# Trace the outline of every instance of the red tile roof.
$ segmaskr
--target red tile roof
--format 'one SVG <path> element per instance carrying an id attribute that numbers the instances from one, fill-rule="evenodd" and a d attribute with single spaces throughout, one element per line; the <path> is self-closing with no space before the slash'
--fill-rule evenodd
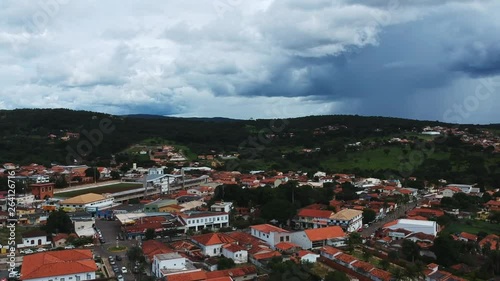
<path id="1" fill-rule="evenodd" d="M 326 210 L 308 209 L 302 209 L 298 212 L 297 216 L 301 217 L 320 218 L 330 218 L 330 216 L 334 213 L 331 211 Z"/>
<path id="2" fill-rule="evenodd" d="M 389 272 L 379 269 L 376 268 L 371 271 L 370 270 L 370 275 L 374 276 L 384 281 L 390 281 L 391 279 L 391 274 Z"/>
<path id="3" fill-rule="evenodd" d="M 336 256 L 335 259 L 339 260 L 345 263 L 350 264 L 352 262 L 357 260 L 356 258 L 350 255 L 343 253 L 341 254 Z"/>
<path id="4" fill-rule="evenodd" d="M 324 246 L 320 251 L 328 254 L 334 256 L 332 255 L 336 255 L 338 253 L 342 253 L 342 251 L 336 248 L 329 246 Z"/>
<path id="5" fill-rule="evenodd" d="M 464 238 L 471 241 L 477 241 L 477 237 L 476 235 L 465 232 L 461 232 L 460 235 L 460 237 Z"/>
<path id="6" fill-rule="evenodd" d="M 288 232 L 288 231 L 278 227 L 268 224 L 261 224 L 259 225 L 253 225 L 249 227 L 256 230 L 257 230 L 261 232 L 268 233 L 268 234 L 271 232 Z"/>
<path id="7" fill-rule="evenodd" d="M 352 264 L 353 267 L 358 268 L 363 271 L 366 272 L 370 272 L 375 267 L 371 264 L 363 261 L 359 261 L 359 260 Z"/>
<path id="8" fill-rule="evenodd" d="M 223 233 L 209 233 L 200 235 L 194 236 L 192 236 L 191 239 L 197 242 L 202 245 L 208 246 L 213 245 L 218 245 L 223 244 L 232 243 L 236 242 L 236 240 L 228 235 Z"/>
<path id="9" fill-rule="evenodd" d="M 206 272 L 204 271 L 196 271 L 194 272 L 184 272 L 173 274 L 169 274 L 167 277 L 168 281 L 198 281 L 205 280 L 207 279 Z"/>
<path id="10" fill-rule="evenodd" d="M 491 235 L 488 235 L 479 242 L 479 244 L 481 247 L 485 247 L 487 244 L 488 242 L 490 245 L 490 249 L 493 250 L 497 250 L 497 247 L 500 247 L 500 238 L 499 236 L 494 234 L 489 234 Z"/>
<path id="11" fill-rule="evenodd" d="M 257 274 L 257 269 L 255 266 L 251 265 L 251 266 L 240 267 L 224 270 L 219 270 L 211 272 L 207 272 L 206 274 L 207 278 L 217 278 L 230 276 L 234 278 L 240 277 L 248 275 Z"/>
<path id="12" fill-rule="evenodd" d="M 300 250 L 297 254 L 298 257 L 301 258 L 306 255 L 311 254 L 315 255 L 316 254 L 308 250 Z"/>
<path id="13" fill-rule="evenodd" d="M 329 239 L 346 237 L 344 232 L 340 226 L 331 226 L 329 227 L 310 229 L 304 230 L 305 233 L 311 241 L 316 241 Z"/>
<path id="14" fill-rule="evenodd" d="M 276 248 L 280 250 L 285 251 L 298 247 L 300 247 L 299 246 L 293 243 L 289 242 L 281 242 L 277 244 L 276 243 L 275 248 Z"/>
<path id="15" fill-rule="evenodd" d="M 223 248 L 233 253 L 240 251 L 242 251 L 247 250 L 241 246 L 237 244 L 226 244 L 228 245 L 224 245 Z"/>
<path id="16" fill-rule="evenodd" d="M 23 265 L 21 269 L 22 280 L 27 279 L 43 278 L 55 276 L 67 275 L 97 271 L 97 266 L 94 260 L 91 250 L 72 249 L 72 250 L 53 251 L 33 254 L 24 256 Z"/>
<path id="17" fill-rule="evenodd" d="M 151 262 L 153 259 L 154 255 L 160 254 L 164 254 L 174 252 L 174 251 L 164 244 L 159 241 L 155 240 L 147 240 L 142 243 L 142 247 L 143 253 Z"/>
<path id="18" fill-rule="evenodd" d="M 271 252 L 267 252 L 253 255 L 253 258 L 257 260 L 269 259 L 275 257 L 281 256 L 281 254 L 279 252 L 275 251 L 269 251 Z"/>

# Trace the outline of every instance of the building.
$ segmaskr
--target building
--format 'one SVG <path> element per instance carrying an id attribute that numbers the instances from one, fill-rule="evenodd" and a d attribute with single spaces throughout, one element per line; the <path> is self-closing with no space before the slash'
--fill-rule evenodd
<path id="1" fill-rule="evenodd" d="M 219 256 L 222 254 L 222 250 L 223 246 L 227 244 L 236 243 L 236 240 L 226 234 L 222 233 L 210 233 L 206 234 L 198 235 L 191 237 L 191 241 L 200 247 L 201 251 L 204 256 Z"/>
<path id="2" fill-rule="evenodd" d="M 273 249 L 275 249 L 275 245 L 281 242 L 291 242 L 291 233 L 288 231 L 272 225 L 268 224 L 263 224 L 257 225 L 250 226 L 251 230 L 251 235 L 259 239 L 264 241 Z"/>
<path id="3" fill-rule="evenodd" d="M 54 197 L 54 193 L 55 185 L 54 183 L 39 183 L 35 184 L 30 184 L 31 192 L 35 197 L 36 199 L 41 200 Z"/>
<path id="4" fill-rule="evenodd" d="M 328 245 L 329 246 L 340 247 L 346 245 L 346 234 L 340 226 L 332 226 L 328 227 L 312 229 L 309 229 L 293 233 L 291 242 L 299 246 L 303 249 L 314 249 L 323 247 Z"/>
<path id="5" fill-rule="evenodd" d="M 363 218 L 362 214 L 363 212 L 358 210 L 348 209 L 343 209 L 331 216 L 331 224 L 336 225 L 341 227 L 347 232 L 352 232 L 356 231 L 362 227 L 362 218 Z"/>
<path id="6" fill-rule="evenodd" d="M 225 227 L 229 227 L 229 217 L 228 213 L 220 212 L 186 212 L 177 216 L 181 222 L 185 225 L 186 232 L 190 230 L 197 231 L 207 228 L 210 229 L 219 229 Z"/>
<path id="7" fill-rule="evenodd" d="M 305 263 L 306 262 L 311 263 L 315 263 L 320 256 L 321 255 L 319 255 L 307 250 L 302 250 L 297 253 L 297 257 L 301 263 Z"/>
<path id="8" fill-rule="evenodd" d="M 71 219 L 74 226 L 75 231 L 79 238 L 80 237 L 94 237 L 96 233 L 95 232 L 94 228 L 95 224 L 95 218 L 93 217 L 88 216 L 84 217 L 72 217 Z"/>
<path id="9" fill-rule="evenodd" d="M 144 212 L 148 213 L 167 212 L 169 211 L 164 208 L 172 205 L 177 205 L 177 200 L 173 199 L 169 199 L 165 200 L 162 200 L 154 201 L 145 205 L 144 208 Z"/>
<path id="10" fill-rule="evenodd" d="M 214 212 L 222 212 L 229 213 L 233 207 L 233 203 L 231 202 L 215 202 L 210 208 L 211 211 Z"/>
<path id="11" fill-rule="evenodd" d="M 153 256 L 152 273 L 158 278 L 162 277 L 167 273 L 187 271 L 189 267 L 195 267 L 188 263 L 187 259 L 179 254 L 174 252 L 171 253 L 159 254 Z"/>
<path id="12" fill-rule="evenodd" d="M 393 221 L 386 224 L 381 228 L 389 230 L 389 236 L 398 239 L 406 237 L 406 235 L 400 234 L 400 230 L 405 230 L 411 233 L 419 233 L 419 232 L 430 235 L 436 236 L 438 232 L 438 224 L 434 221 L 429 221 L 406 219 L 400 219 Z"/>
<path id="13" fill-rule="evenodd" d="M 335 213 L 327 210 L 305 209 L 301 209 L 298 213 L 295 222 L 301 226 L 299 227 L 306 228 L 315 228 L 324 227 L 329 225 L 331 221 L 331 216 Z"/>
<path id="14" fill-rule="evenodd" d="M 230 269 L 224 270 L 219 270 L 206 273 L 206 280 L 216 280 L 220 281 L 225 280 L 220 278 L 229 278 L 233 281 L 243 281 L 256 280 L 258 273 L 256 266 L 245 266 L 243 267 L 238 267 Z"/>
<path id="15" fill-rule="evenodd" d="M 29 247 L 46 246 L 51 244 L 51 243 L 47 238 L 47 233 L 44 231 L 36 229 L 25 233 L 22 236 L 22 245 L 18 245 L 18 247 Z"/>
<path id="16" fill-rule="evenodd" d="M 100 194 L 92 193 L 83 194 L 78 196 L 72 197 L 62 201 L 59 203 L 61 207 L 71 209 L 95 211 L 95 210 L 104 208 L 111 207 L 114 201 L 113 197 L 107 197 Z"/>
<path id="17" fill-rule="evenodd" d="M 141 246 L 142 250 L 147 262 L 152 264 L 154 260 L 154 256 L 156 255 L 170 253 L 175 252 L 163 243 L 157 240 L 146 240 L 144 241 L 143 241 Z"/>
<path id="18" fill-rule="evenodd" d="M 248 261 L 248 252 L 246 249 L 241 246 L 237 244 L 227 244 L 222 247 L 222 255 L 227 258 L 231 259 L 237 264 L 247 263 Z"/>
<path id="19" fill-rule="evenodd" d="M 26 281 L 49 281 L 53 280 L 62 281 L 77 281 L 92 280 L 96 279 L 97 266 L 94 260 L 91 250 L 72 249 L 72 250 L 51 251 L 47 252 L 33 254 L 24 256 L 24 257 L 21 269 L 21 280 Z"/>

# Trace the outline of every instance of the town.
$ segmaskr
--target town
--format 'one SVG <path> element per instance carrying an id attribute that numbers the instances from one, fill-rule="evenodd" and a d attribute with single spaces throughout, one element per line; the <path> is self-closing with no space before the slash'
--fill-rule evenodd
<path id="1" fill-rule="evenodd" d="M 444 178 L 437 184 L 430 184 L 413 177 L 403 179 L 364 178 L 351 174 L 317 172 L 311 175 L 303 172 L 261 171 L 242 172 L 218 170 L 200 165 L 201 160 L 213 161 L 217 156 L 202 155 L 188 166 L 174 167 L 170 166 L 142 167 L 122 164 L 114 168 L 82 165 L 54 165 L 50 167 L 34 164 L 23 166 L 12 163 L 3 164 L 3 172 L 14 172 L 16 184 L 17 248 L 15 270 L 7 270 L 7 263 L 1 262 L 5 277 L 33 280 L 103 280 L 110 277 L 119 280 L 282 280 L 293 277 L 299 280 L 361 280 L 384 281 L 398 280 L 457 281 L 473 278 L 487 279 L 499 273 L 500 221 L 500 189 L 485 190 L 474 185 L 447 182 Z M 186 161 L 185 156 L 173 147 L 164 145 L 153 153 L 146 148 L 136 147 L 138 154 L 164 155 L 177 161 Z M 0 202 L 0 221 L 3 225 L 1 245 L 7 245 L 8 192 L 2 192 Z M 2 253 L 6 254 L 9 246 L 2 246 Z"/>

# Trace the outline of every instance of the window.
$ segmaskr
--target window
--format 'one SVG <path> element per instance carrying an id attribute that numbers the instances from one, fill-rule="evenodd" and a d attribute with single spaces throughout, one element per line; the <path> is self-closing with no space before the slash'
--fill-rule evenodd
<path id="1" fill-rule="evenodd" d="M 218 249 L 214 249 L 213 251 L 215 255 L 216 254 L 216 250 Z"/>
<path id="2" fill-rule="evenodd" d="M 81 279 L 82 278 L 78 275 L 75 276 L 76 280 L 76 281 L 80 281 Z"/>
<path id="3" fill-rule="evenodd" d="M 89 281 L 92 277 L 90 273 L 87 274 L 87 278 Z"/>
<path id="4" fill-rule="evenodd" d="M 61 276 L 60 281 L 65 281 L 65 279 L 66 278 L 62 277 Z"/>
<path id="5" fill-rule="evenodd" d="M 280 242 L 284 242 L 284 237 L 280 237 Z"/>

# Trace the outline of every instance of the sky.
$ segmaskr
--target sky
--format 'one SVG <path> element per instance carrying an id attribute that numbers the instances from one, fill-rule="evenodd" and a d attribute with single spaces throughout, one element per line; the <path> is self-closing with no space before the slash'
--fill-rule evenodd
<path id="1" fill-rule="evenodd" d="M 500 123 L 500 42 L 500 1 L 490 0 L 186 0 L 127 0 L 87 1 L 65 0 L 2 0 L 0 4 L 0 109 L 31 108 L 65 108 L 120 114 L 152 114 L 185 117 L 278 118 L 335 114 L 355 114 L 369 116 L 385 116 L 473 124 Z"/>

